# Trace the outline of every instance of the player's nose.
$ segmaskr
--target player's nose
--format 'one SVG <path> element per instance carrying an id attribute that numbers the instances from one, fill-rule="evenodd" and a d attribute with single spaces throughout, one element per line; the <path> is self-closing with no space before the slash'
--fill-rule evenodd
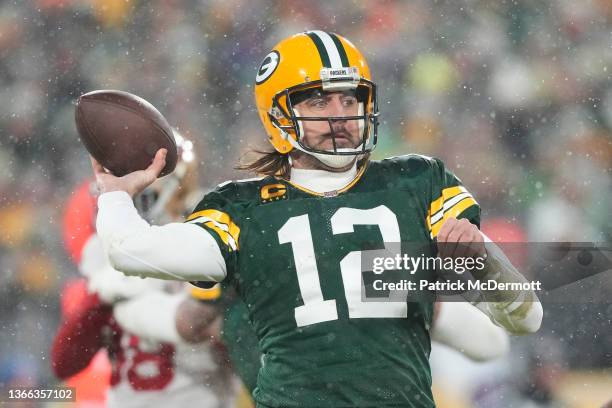
<path id="1" fill-rule="evenodd" d="M 328 106 L 329 112 L 328 110 L 329 116 L 339 117 L 346 116 L 345 107 L 343 104 L 341 95 L 334 95 L 329 102 Z"/>

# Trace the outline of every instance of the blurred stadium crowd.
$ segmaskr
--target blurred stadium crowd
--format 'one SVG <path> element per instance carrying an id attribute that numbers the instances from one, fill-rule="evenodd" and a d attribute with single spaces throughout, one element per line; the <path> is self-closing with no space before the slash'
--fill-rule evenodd
<path id="1" fill-rule="evenodd" d="M 507 1 L 465 0 L 360 1 L 168 0 L 34 0 L 0 2 L 0 384 L 53 384 L 47 357 L 50 340 L 58 323 L 58 294 L 64 280 L 78 273 L 62 247 L 61 219 L 64 205 L 72 190 L 91 173 L 86 152 L 78 140 L 73 118 L 75 98 L 86 91 L 108 88 L 130 91 L 152 102 L 180 132 L 194 141 L 201 162 L 200 171 L 207 188 L 227 179 L 247 176 L 231 168 L 251 146 L 267 147 L 252 99 L 252 83 L 259 61 L 278 40 L 292 33 L 314 28 L 338 32 L 355 42 L 368 58 L 378 88 L 382 123 L 377 158 L 414 152 L 440 157 L 453 169 L 479 200 L 493 237 L 522 241 L 584 241 L 609 242 L 612 238 L 611 213 L 612 177 L 612 0 Z M 582 305 L 576 304 L 546 308 L 543 331 L 525 343 L 514 342 L 512 350 L 531 349 L 520 358 L 540 367 L 551 358 L 557 370 L 587 373 L 612 366 L 611 304 Z M 545 358 L 535 352 L 532 344 L 545 344 Z M 481 406 L 499 406 L 487 400 Z"/>

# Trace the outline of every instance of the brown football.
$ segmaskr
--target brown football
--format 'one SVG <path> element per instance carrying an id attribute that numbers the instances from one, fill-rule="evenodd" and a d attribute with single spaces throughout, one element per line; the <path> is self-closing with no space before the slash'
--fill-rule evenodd
<path id="1" fill-rule="evenodd" d="M 169 174 L 174 170 L 177 162 L 177 148 L 172 129 L 164 117 L 152 104 L 141 98 L 130 93 L 116 90 L 96 90 L 80 96 L 77 101 L 75 112 L 75 119 L 78 132 L 81 140 L 91 155 L 115 176 L 122 176 L 137 170 L 146 169 L 151 163 L 157 151 L 161 148 L 167 148 L 166 164 L 159 177 Z"/>

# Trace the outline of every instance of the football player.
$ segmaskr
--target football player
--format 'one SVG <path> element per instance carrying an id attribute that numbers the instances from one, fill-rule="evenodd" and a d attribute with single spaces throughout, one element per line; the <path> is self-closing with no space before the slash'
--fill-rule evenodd
<path id="1" fill-rule="evenodd" d="M 92 158 L 93 169 L 103 194 L 99 197 L 97 227 L 114 267 L 130 275 L 199 282 L 223 282 L 234 287 L 246 305 L 263 356 L 254 396 L 258 407 L 371 407 L 394 406 L 433 407 L 429 359 L 433 299 L 425 297 L 419 301 L 363 301 L 364 275 L 361 263 L 362 250 L 385 247 L 386 243 L 425 242 L 443 258 L 486 257 L 486 267 L 474 276 L 478 279 L 508 282 L 526 282 L 496 247 L 489 244 L 479 230 L 480 209 L 474 198 L 440 160 L 412 154 L 373 162 L 368 156 L 377 143 L 378 111 L 376 88 L 364 57 L 354 45 L 338 34 L 310 30 L 283 40 L 264 59 L 255 78 L 254 92 L 259 114 L 273 149 L 246 166 L 263 177 L 240 182 L 225 182 L 205 196 L 185 222 L 152 227 L 138 215 L 131 198 L 156 179 L 165 162 L 165 151 L 161 148 L 150 167 L 117 179 Z M 489 291 L 474 301 L 493 321 L 515 335 L 537 331 L 543 312 L 534 291 Z"/>
<path id="2" fill-rule="evenodd" d="M 180 302 L 191 295 L 212 300 L 220 295 L 218 291 L 201 289 L 188 290 L 186 283 L 129 277 L 113 269 L 109 263 L 98 236 L 92 231 L 88 233 L 95 209 L 92 193 L 82 188 L 78 196 L 80 205 L 68 205 L 69 217 L 77 216 L 77 222 L 71 223 L 76 233 L 67 233 L 67 243 L 79 264 L 79 270 L 86 280 L 79 303 L 71 313 L 65 315 L 52 346 L 52 367 L 58 378 L 67 379 L 81 373 L 100 352 L 107 355 L 111 363 L 112 371 L 106 395 L 108 407 L 182 406 L 197 402 L 211 407 L 233 407 L 236 394 L 236 381 L 225 361 L 223 348 L 210 338 L 216 333 L 207 333 L 206 340 L 197 345 L 187 344 L 180 336 L 173 322 L 175 313 Z M 152 223 L 162 223 L 183 218 L 188 208 L 193 208 L 192 195 L 198 195 L 191 143 L 176 132 L 175 136 L 179 150 L 179 162 L 173 175 L 157 181 L 134 198 L 135 207 Z M 135 313 L 144 308 L 153 315 L 144 324 Z M 101 383 L 105 378 L 98 377 L 93 380 Z"/>

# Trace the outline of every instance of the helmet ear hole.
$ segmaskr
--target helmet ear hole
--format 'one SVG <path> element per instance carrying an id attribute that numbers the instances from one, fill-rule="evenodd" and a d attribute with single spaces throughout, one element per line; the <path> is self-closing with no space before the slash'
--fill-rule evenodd
<path id="1" fill-rule="evenodd" d="M 370 92 L 368 88 L 368 87 L 362 85 L 357 87 L 355 96 L 356 96 L 358 102 L 363 103 L 361 104 L 366 104 L 369 102 Z"/>

